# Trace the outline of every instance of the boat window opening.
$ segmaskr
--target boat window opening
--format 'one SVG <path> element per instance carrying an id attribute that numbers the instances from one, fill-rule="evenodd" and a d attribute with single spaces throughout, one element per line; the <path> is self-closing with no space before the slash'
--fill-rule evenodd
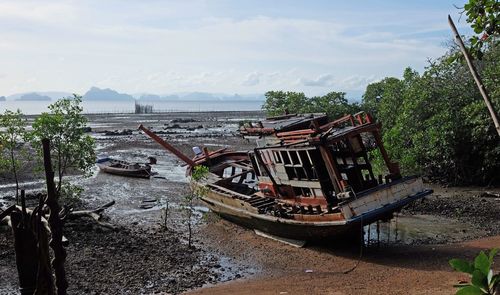
<path id="1" fill-rule="evenodd" d="M 284 164 L 287 165 L 291 164 L 290 158 L 287 151 L 281 151 L 281 154 L 283 161 Z"/>
<path id="2" fill-rule="evenodd" d="M 305 169 L 301 167 L 294 167 L 295 171 L 296 171 L 297 179 L 300 180 L 307 179 L 306 172 L 305 174 Z"/>
<path id="3" fill-rule="evenodd" d="M 254 167 L 255 174 L 257 177 L 262 176 L 259 165 L 257 165 L 257 161 L 256 157 L 254 153 L 249 153 L 251 162 L 253 167 Z"/>
<path id="4" fill-rule="evenodd" d="M 304 197 L 308 198 L 313 197 L 312 193 L 310 188 L 300 187 L 293 187 L 294 193 L 296 197 Z"/>
<path id="5" fill-rule="evenodd" d="M 297 151 L 291 151 L 289 152 L 291 159 L 291 161 L 293 165 L 301 165 L 301 163 L 297 153 Z"/>
<path id="6" fill-rule="evenodd" d="M 323 197 L 324 195 L 322 190 L 320 189 L 313 189 L 313 193 L 315 197 Z"/>
<path id="7" fill-rule="evenodd" d="M 350 157 L 346 157 L 342 159 L 344 159 L 344 165 L 348 166 L 352 166 L 354 165 L 354 161 L 353 158 Z"/>
<path id="8" fill-rule="evenodd" d="M 358 136 L 349 138 L 349 143 L 354 153 L 358 153 L 364 150 L 363 149 L 363 148 L 361 139 L 359 135 Z"/>
<path id="9" fill-rule="evenodd" d="M 280 153 L 279 151 L 273 151 L 274 159 L 275 159 L 275 163 L 282 163 Z"/>
<path id="10" fill-rule="evenodd" d="M 265 164 L 269 166 L 270 165 L 272 164 L 271 158 L 269 154 L 269 151 L 265 150 L 260 154 L 262 154 L 263 160 Z"/>
<path id="11" fill-rule="evenodd" d="M 299 151 L 299 156 L 303 164 L 303 168 L 305 175 L 304 177 L 308 180 L 317 180 L 317 179 L 314 174 L 315 174 L 313 170 L 312 163 L 309 154 L 307 150 L 301 150 L 303 151 Z"/>
<path id="12" fill-rule="evenodd" d="M 263 168 L 262 163 L 262 162 L 266 163 L 266 159 L 264 158 L 263 153 L 259 152 L 259 154 L 261 157 L 261 161 L 257 159 L 256 160 L 257 166 L 261 176 L 268 176 L 268 175 L 265 168 Z M 254 156 L 257 157 L 257 155 Z"/>
<path id="13" fill-rule="evenodd" d="M 311 192 L 311 189 L 309 188 L 302 188 L 304 198 L 305 197 L 311 197 L 313 196 Z"/>
<path id="14" fill-rule="evenodd" d="M 285 166 L 285 170 L 287 174 L 289 180 L 290 179 L 296 179 L 297 177 L 296 171 L 295 171 L 294 167 Z"/>

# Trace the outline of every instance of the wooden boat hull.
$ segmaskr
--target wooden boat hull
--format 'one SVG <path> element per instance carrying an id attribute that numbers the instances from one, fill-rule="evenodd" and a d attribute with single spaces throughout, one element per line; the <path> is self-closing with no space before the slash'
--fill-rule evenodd
<path id="1" fill-rule="evenodd" d="M 141 166 L 140 168 L 136 169 L 126 169 L 114 167 L 110 166 L 110 162 L 108 161 L 102 161 L 101 159 L 101 162 L 97 161 L 97 165 L 102 172 L 115 175 L 128 177 L 145 178 L 150 178 L 151 174 L 151 168 L 149 165 L 145 166 Z"/>
<path id="2" fill-rule="evenodd" d="M 255 213 L 247 210 L 247 206 L 243 200 L 229 197 L 222 195 L 215 191 L 211 190 L 201 198 L 210 210 L 218 214 L 223 218 L 232 222 L 250 229 L 254 229 L 272 235 L 288 239 L 311 241 L 351 241 L 361 239 L 362 233 L 362 227 L 378 220 L 390 219 L 393 213 L 399 210 L 406 205 L 414 201 L 432 193 L 432 190 L 425 189 L 396 201 L 363 213 L 348 219 L 332 221 L 306 221 L 282 218 L 266 214 Z"/>

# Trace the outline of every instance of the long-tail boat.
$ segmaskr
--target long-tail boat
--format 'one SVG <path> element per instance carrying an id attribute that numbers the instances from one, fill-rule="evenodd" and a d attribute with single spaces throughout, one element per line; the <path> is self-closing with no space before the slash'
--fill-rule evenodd
<path id="1" fill-rule="evenodd" d="M 144 178 L 148 178 L 152 175 L 151 168 L 150 164 L 130 163 L 125 161 L 114 159 L 108 157 L 106 158 L 98 159 L 96 163 L 100 170 L 100 171 L 111 174 L 122 176 Z"/>
<path id="2" fill-rule="evenodd" d="M 257 138 L 257 147 L 250 151 L 231 151 L 226 149 L 210 152 L 205 148 L 193 158 L 189 158 L 142 125 L 139 128 L 186 163 L 188 176 L 198 164 L 209 168 L 209 176 L 194 185 L 206 186 L 208 193 L 201 196 L 201 200 L 213 211 L 230 221 L 275 237 L 303 241 L 334 239 L 361 238 L 363 226 L 381 220 L 388 220 L 405 205 L 432 193 L 431 189 L 425 189 L 421 178 L 416 176 L 402 177 L 398 164 L 390 160 L 381 140 L 380 125 L 368 114 L 362 112 L 332 121 L 324 114 L 286 115 L 272 118 L 240 128 L 240 132 L 245 138 Z M 376 175 L 369 159 L 375 153 L 379 153 L 385 164 L 386 175 Z"/>

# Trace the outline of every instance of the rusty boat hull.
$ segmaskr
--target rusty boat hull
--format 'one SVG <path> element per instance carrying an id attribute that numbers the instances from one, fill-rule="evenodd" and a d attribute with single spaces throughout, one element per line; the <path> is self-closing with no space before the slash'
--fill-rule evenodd
<path id="1" fill-rule="evenodd" d="M 391 161 L 384 147 L 380 131 L 380 124 L 374 121 L 369 114 L 361 112 L 353 115 L 348 115 L 332 121 L 324 114 L 284 115 L 241 127 L 240 132 L 244 137 L 256 139 L 256 148 L 248 151 L 229 151 L 225 149 L 209 152 L 207 148 L 194 148 L 196 156 L 191 160 L 148 129 L 140 126 L 143 131 L 187 164 L 187 175 L 196 175 L 192 172 L 198 166 L 208 167 L 208 176 L 191 180 L 192 185 L 205 188 L 199 197 L 211 210 L 229 221 L 274 237 L 301 241 L 352 240 L 361 240 L 364 226 L 374 222 L 390 220 L 394 214 L 408 204 L 431 194 L 433 190 L 425 189 L 421 178 L 416 176 L 402 177 L 398 163 Z M 376 170 L 372 167 L 373 151 L 377 151 L 385 166 Z"/>
<path id="2" fill-rule="evenodd" d="M 218 190 L 209 190 L 206 195 L 201 197 L 201 199 L 209 209 L 223 218 L 229 221 L 249 229 L 257 230 L 274 236 L 289 239 L 305 241 L 353 241 L 362 239 L 363 227 L 379 220 L 387 220 L 391 219 L 394 213 L 399 211 L 405 206 L 432 193 L 431 189 L 424 189 L 390 203 L 386 203 L 382 206 L 344 220 L 313 221 L 305 220 L 298 220 L 273 216 L 247 210 L 248 204 L 246 200 L 225 194 L 221 194 Z M 400 181 L 399 184 L 410 183 L 419 179 L 410 177 Z M 399 183 L 393 183 L 384 189 L 394 188 Z M 364 200 L 361 195 L 359 200 Z"/>

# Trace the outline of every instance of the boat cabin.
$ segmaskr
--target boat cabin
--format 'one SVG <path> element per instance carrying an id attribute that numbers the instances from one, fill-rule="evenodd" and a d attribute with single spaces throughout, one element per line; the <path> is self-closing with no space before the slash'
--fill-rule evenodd
<path id="1" fill-rule="evenodd" d="M 334 121 L 329 121 L 325 114 L 316 114 L 288 115 L 269 118 L 264 121 L 242 127 L 240 131 L 245 138 L 253 138 L 257 140 L 257 147 L 249 155 L 254 172 L 258 179 L 259 190 L 266 196 L 278 198 L 296 204 L 304 204 L 335 205 L 360 193 L 401 177 L 397 163 L 391 163 L 380 139 L 380 123 L 375 123 L 369 114 L 362 112 L 353 115 L 347 115 Z M 369 152 L 379 149 L 389 172 L 384 178 L 380 175 L 375 175 L 369 158 Z"/>

